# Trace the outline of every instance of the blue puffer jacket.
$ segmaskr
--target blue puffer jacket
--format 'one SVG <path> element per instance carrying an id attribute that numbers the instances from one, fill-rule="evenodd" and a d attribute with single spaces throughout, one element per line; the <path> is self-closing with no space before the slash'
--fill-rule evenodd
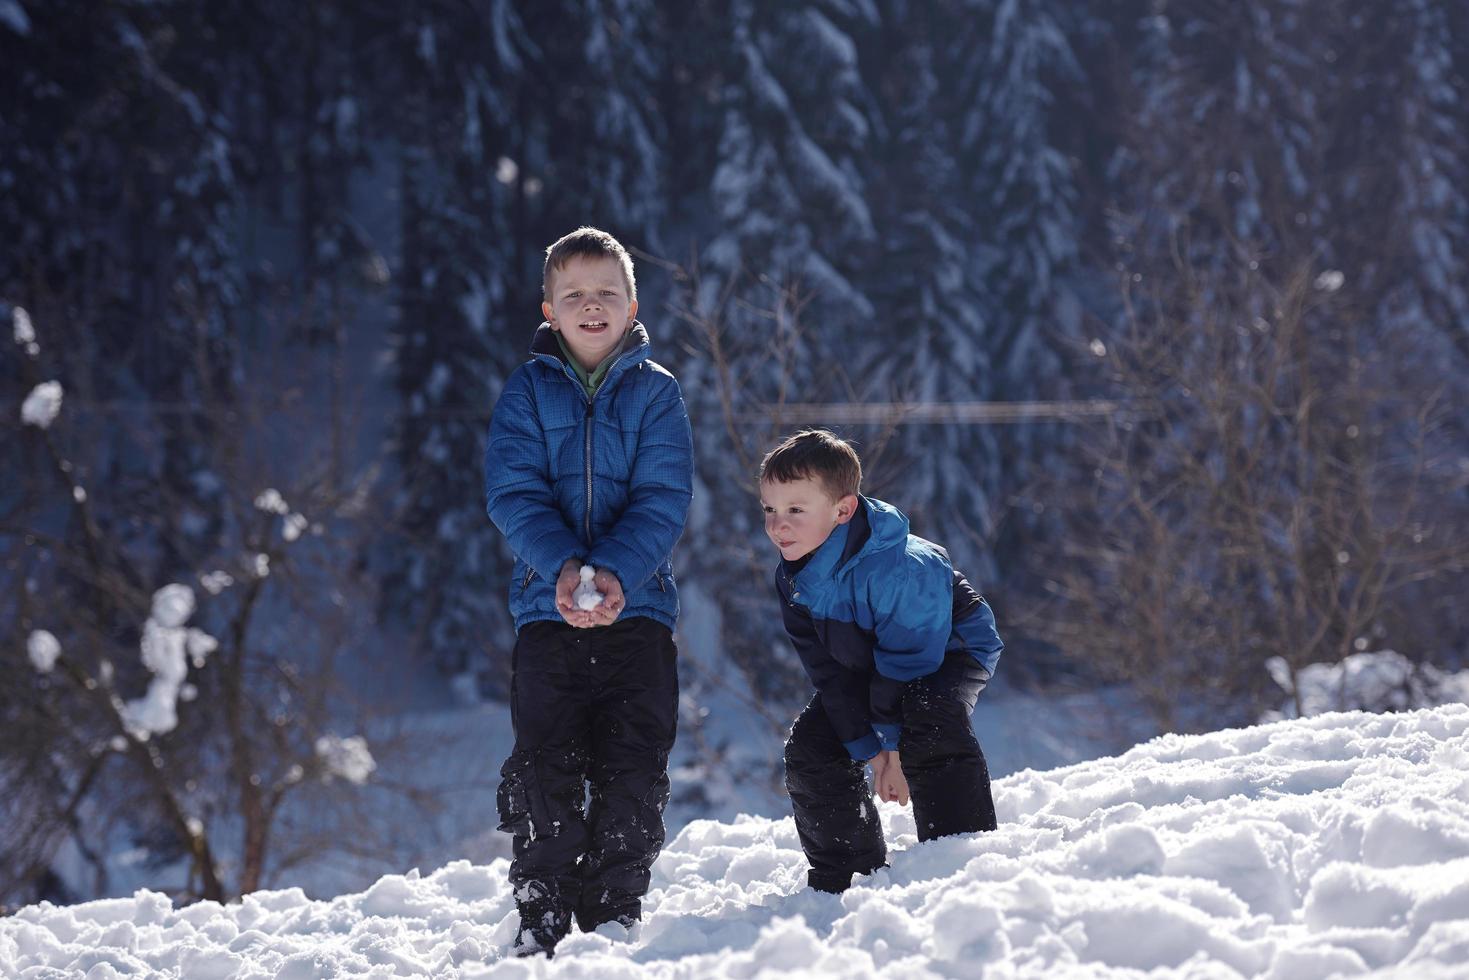
<path id="1" fill-rule="evenodd" d="M 776 577 L 785 626 L 838 736 L 854 759 L 869 759 L 881 749 L 898 749 L 902 698 L 906 683 L 936 671 L 947 655 L 971 655 L 991 677 L 1003 649 L 991 608 L 952 564 L 944 548 L 910 533 L 908 518 L 894 507 L 874 498 L 861 497 L 852 519 L 834 529 L 823 544 L 801 562 L 780 562 Z"/>
<path id="2" fill-rule="evenodd" d="M 543 323 L 532 342 L 532 358 L 509 376 L 492 415 L 485 461 L 487 513 L 507 539 L 516 557 L 510 589 L 510 607 L 517 631 L 530 621 L 562 621 L 555 607 L 555 583 L 563 563 L 571 557 L 616 574 L 627 599 L 622 617 L 647 616 L 673 629 L 679 607 L 669 555 L 684 528 L 692 493 L 692 438 L 686 408 L 674 376 L 648 358 L 651 350 L 645 328 L 635 321 L 625 347 L 591 399 L 563 357 L 552 329 Z"/>

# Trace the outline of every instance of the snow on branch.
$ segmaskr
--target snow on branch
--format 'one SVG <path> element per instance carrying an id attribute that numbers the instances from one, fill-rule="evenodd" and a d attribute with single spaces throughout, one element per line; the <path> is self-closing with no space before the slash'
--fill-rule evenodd
<path id="1" fill-rule="evenodd" d="M 145 624 L 141 645 L 142 662 L 154 676 L 144 697 L 127 702 L 121 712 L 124 723 L 136 739 L 145 740 L 155 734 L 165 734 L 177 727 L 177 702 L 192 699 L 193 688 L 185 683 L 189 662 L 201 669 L 208 655 L 218 647 L 217 640 L 200 629 L 183 626 L 196 609 L 193 589 L 181 584 L 170 584 L 154 593 L 151 615 Z"/>

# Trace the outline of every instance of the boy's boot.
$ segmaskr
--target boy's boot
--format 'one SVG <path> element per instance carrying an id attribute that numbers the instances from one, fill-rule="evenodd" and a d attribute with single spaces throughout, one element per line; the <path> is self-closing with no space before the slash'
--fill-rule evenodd
<path id="1" fill-rule="evenodd" d="M 810 866 L 807 883 L 816 890 L 837 894 L 849 888 L 853 874 L 867 874 L 885 865 L 886 851 L 880 823 L 862 763 L 852 759 L 832 727 L 818 693 L 794 722 L 785 750 L 786 786 L 791 799 L 797 831 Z"/>
<path id="2" fill-rule="evenodd" d="M 571 912 L 555 893 L 538 883 L 526 883 L 517 888 L 517 905 L 520 915 L 520 925 L 511 948 L 515 956 L 522 957 L 538 955 L 553 956 L 556 945 L 571 931 Z"/>

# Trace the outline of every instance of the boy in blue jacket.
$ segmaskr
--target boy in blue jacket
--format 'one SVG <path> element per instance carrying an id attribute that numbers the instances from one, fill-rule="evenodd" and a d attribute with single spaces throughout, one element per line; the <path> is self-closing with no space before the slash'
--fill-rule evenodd
<path id="1" fill-rule="evenodd" d="M 816 692 L 794 723 L 785 748 L 786 782 L 813 889 L 836 893 L 849 888 L 854 873 L 869 873 L 886 864 L 886 850 L 878 816 L 868 797 L 863 763 L 871 765 L 876 796 L 906 804 L 911 793 L 919 841 L 997 827 L 986 763 L 969 721 L 978 697 L 994 670 L 1003 648 L 990 607 L 953 565 L 942 547 L 909 533 L 908 519 L 891 505 L 860 495 L 861 465 L 853 446 L 824 430 L 806 430 L 787 439 L 761 461 L 760 487 L 766 532 L 782 556 L 775 576 L 786 629 Z"/>
<path id="2" fill-rule="evenodd" d="M 678 690 L 673 633 L 679 606 L 669 555 L 684 527 L 692 493 L 692 440 L 686 409 L 675 377 L 650 359 L 649 336 L 637 316 L 636 286 L 630 257 L 614 237 L 597 229 L 581 228 L 549 246 L 543 271 L 544 320 L 532 339 L 531 360 L 511 373 L 493 411 L 485 460 L 487 512 L 516 555 L 509 597 L 518 637 L 513 651 L 511 707 L 515 746 L 502 768 L 497 800 L 501 829 L 514 835 L 510 876 L 521 918 L 515 952 L 550 955 L 575 921 L 585 932 L 612 921 L 627 929 L 638 920 L 652 865 L 664 842 L 663 810 L 669 797 L 667 760 L 675 738 Z"/>

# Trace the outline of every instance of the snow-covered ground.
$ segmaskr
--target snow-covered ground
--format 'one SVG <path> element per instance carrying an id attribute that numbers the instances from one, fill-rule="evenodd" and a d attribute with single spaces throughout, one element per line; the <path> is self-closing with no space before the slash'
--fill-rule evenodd
<path id="1" fill-rule="evenodd" d="M 892 864 L 839 898 L 804 889 L 804 864 L 790 819 L 751 816 L 685 825 L 657 863 L 643 923 L 630 939 L 574 933 L 551 962 L 506 959 L 516 922 L 503 859 L 480 865 L 458 860 L 430 873 L 385 876 L 363 892 L 315 902 L 296 889 L 257 893 L 234 905 L 198 904 L 178 909 L 156 892 L 68 907 L 31 906 L 0 922 L 0 975 L 12 977 L 312 978 L 334 976 L 518 977 L 1141 977 L 1469 977 L 1469 705 L 1457 704 L 1397 714 L 1340 713 L 1203 735 L 1161 737 L 1116 756 L 1045 771 L 1025 770 L 997 781 L 998 832 L 916 844 L 910 811 L 883 803 Z"/>

